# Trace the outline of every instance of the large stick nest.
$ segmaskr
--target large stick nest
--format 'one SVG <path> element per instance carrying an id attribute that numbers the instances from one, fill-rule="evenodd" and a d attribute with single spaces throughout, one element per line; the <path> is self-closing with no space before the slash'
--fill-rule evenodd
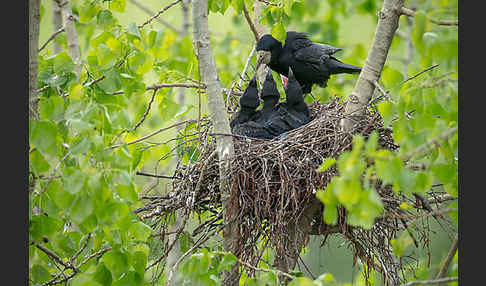
<path id="1" fill-rule="evenodd" d="M 279 140 L 263 140 L 232 135 L 235 153 L 231 163 L 232 188 L 229 200 L 231 208 L 226 210 L 234 219 L 230 224 L 237 227 L 239 244 L 235 246 L 235 252 L 240 259 L 254 266 L 260 261 L 264 247 L 270 247 L 281 255 L 291 257 L 300 252 L 289 239 L 296 236 L 291 235 L 291 225 L 299 225 L 307 207 L 316 201 L 315 194 L 318 189 L 324 189 L 333 176 L 337 175 L 337 170 L 333 167 L 321 173 L 316 171 L 326 158 L 336 158 L 343 152 L 351 149 L 352 134 L 341 131 L 339 123 L 343 117 L 345 103 L 336 97 L 326 104 L 316 102 L 309 106 L 312 122 L 289 132 Z M 210 121 L 205 119 L 199 122 L 199 128 L 182 136 L 179 156 L 189 156 L 188 162 L 179 164 L 175 170 L 171 193 L 167 195 L 150 197 L 146 205 L 136 211 L 145 213 L 141 217 L 167 221 L 168 216 L 176 211 L 181 210 L 204 214 L 204 218 L 192 234 L 193 236 L 221 229 L 223 218 L 220 184 L 220 172 L 215 140 Z M 310 234 L 322 235 L 324 239 L 331 233 L 340 233 L 346 238 L 355 255 L 368 265 L 379 270 L 387 276 L 392 270 L 390 266 L 397 263 L 390 251 L 389 243 L 399 230 L 403 229 L 409 220 L 424 208 L 419 207 L 412 212 L 403 210 L 398 206 L 404 201 L 413 205 L 415 201 L 394 193 L 390 185 L 382 185 L 378 180 L 375 187 L 384 204 L 384 214 L 377 219 L 373 227 L 368 230 L 347 225 L 345 209 L 338 208 L 339 217 L 337 225 L 331 226 L 325 225 L 322 220 L 323 205 L 319 202 L 317 210 L 313 211 L 311 228 L 304 230 L 296 227 L 305 241 Z M 355 131 L 366 137 L 374 130 L 379 134 L 379 147 L 394 150 L 399 147 L 393 142 L 391 130 L 383 127 L 379 114 L 369 109 Z M 427 231 L 422 229 L 418 238 L 425 243 L 427 239 Z M 257 247 L 259 241 L 266 242 L 261 244 Z"/>

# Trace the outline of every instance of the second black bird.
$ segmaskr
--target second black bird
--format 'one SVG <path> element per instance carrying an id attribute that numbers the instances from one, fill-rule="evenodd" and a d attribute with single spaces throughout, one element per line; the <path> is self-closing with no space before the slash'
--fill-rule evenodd
<path id="1" fill-rule="evenodd" d="M 324 44 L 316 43 L 310 40 L 307 34 L 290 31 L 286 33 L 285 46 L 269 34 L 263 35 L 258 42 L 256 48 L 258 55 L 257 69 L 261 63 L 265 64 L 278 73 L 288 77 L 289 66 L 292 69 L 297 80 L 301 86 L 304 94 L 310 93 L 313 84 L 318 84 L 323 87 L 327 87 L 327 82 L 331 75 L 343 73 L 357 73 L 361 71 L 361 67 L 343 63 L 332 55 L 343 49 Z"/>

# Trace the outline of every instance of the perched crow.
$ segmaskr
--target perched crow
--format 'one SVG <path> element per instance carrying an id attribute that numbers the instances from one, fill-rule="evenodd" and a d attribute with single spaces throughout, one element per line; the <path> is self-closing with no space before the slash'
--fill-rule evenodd
<path id="1" fill-rule="evenodd" d="M 256 118 L 260 116 L 260 112 L 256 110 L 260 104 L 259 100 L 258 93 L 256 78 L 256 73 L 250 81 L 242 96 L 240 98 L 240 111 L 238 111 L 235 117 L 231 120 L 230 125 L 231 129 L 238 125 Z"/>
<path id="2" fill-rule="evenodd" d="M 304 94 L 310 93 L 313 84 L 318 84 L 323 87 L 327 87 L 327 82 L 331 75 L 342 73 L 356 73 L 361 71 L 360 67 L 343 63 L 331 55 L 343 49 L 336 48 L 329 45 L 312 42 L 305 33 L 298 33 L 290 30 L 286 35 L 285 46 L 269 34 L 263 35 L 259 40 L 256 47 L 258 53 L 257 68 L 262 62 L 278 73 L 288 77 L 288 68 L 291 67 L 297 80 L 301 85 Z"/>

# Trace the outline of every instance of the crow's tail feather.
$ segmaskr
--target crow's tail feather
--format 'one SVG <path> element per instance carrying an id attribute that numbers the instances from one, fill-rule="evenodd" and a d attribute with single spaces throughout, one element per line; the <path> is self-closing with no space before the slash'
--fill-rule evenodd
<path id="1" fill-rule="evenodd" d="M 331 74 L 348 73 L 357 73 L 361 72 L 361 67 L 356 66 L 344 63 L 332 57 L 331 57 L 329 61 L 330 71 L 331 69 Z"/>

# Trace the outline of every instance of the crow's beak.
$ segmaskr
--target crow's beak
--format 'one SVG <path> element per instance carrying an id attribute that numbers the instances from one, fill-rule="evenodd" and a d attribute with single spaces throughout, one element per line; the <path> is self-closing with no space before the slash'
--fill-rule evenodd
<path id="1" fill-rule="evenodd" d="M 262 50 L 257 52 L 257 58 L 256 69 L 257 71 L 259 67 L 262 63 L 264 64 L 268 64 L 270 61 L 271 56 L 271 52 L 267 51 L 264 51 Z"/>

